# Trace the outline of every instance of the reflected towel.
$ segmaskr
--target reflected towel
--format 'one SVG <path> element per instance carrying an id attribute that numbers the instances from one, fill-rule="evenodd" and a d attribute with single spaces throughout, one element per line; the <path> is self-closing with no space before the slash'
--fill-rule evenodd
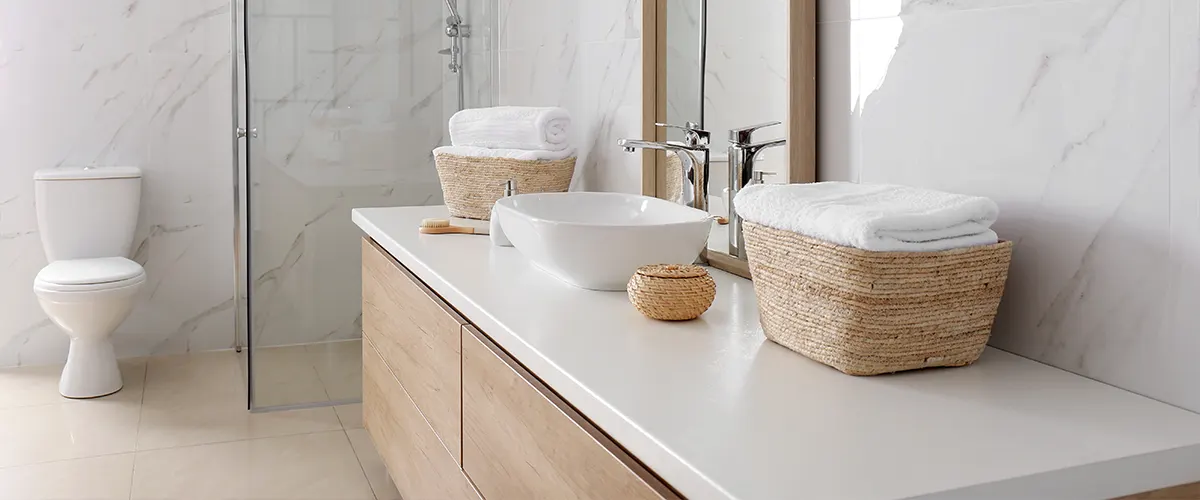
<path id="1" fill-rule="evenodd" d="M 472 146 L 489 148 L 552 151 L 561 151 L 570 147 L 568 134 L 571 122 L 569 112 L 563 108 L 553 107 L 538 108 L 505 106 L 499 107 L 468 109 L 457 112 L 449 119 L 449 132 L 454 146 Z"/>
<path id="2" fill-rule="evenodd" d="M 842 245 L 873 251 L 933 251 L 997 243 L 998 237 L 991 227 L 999 215 L 999 208 L 991 199 L 896 185 L 823 182 L 808 184 L 773 185 L 762 184 L 749 186 L 740 191 L 734 201 L 738 214 L 746 220 L 777 229 L 785 230 Z"/>

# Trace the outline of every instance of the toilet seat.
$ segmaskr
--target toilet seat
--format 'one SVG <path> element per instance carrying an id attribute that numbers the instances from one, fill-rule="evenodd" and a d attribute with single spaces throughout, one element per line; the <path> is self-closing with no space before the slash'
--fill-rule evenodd
<path id="1" fill-rule="evenodd" d="M 145 272 L 141 265 L 131 260 L 121 257 L 107 257 L 103 258 L 59 260 L 51 263 L 41 270 L 35 279 L 34 286 L 36 290 L 55 292 L 77 292 L 106 290 L 127 287 L 145 281 Z"/>

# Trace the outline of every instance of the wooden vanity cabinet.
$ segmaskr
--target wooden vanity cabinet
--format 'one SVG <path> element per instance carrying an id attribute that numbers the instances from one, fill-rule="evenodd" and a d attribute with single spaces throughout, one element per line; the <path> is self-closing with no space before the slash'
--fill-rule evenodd
<path id="1" fill-rule="evenodd" d="M 377 348 L 384 362 L 399 381 L 456 461 L 461 465 L 461 326 L 465 321 L 387 253 L 370 240 L 364 239 L 362 249 L 362 267 L 363 335 Z"/>
<path id="2" fill-rule="evenodd" d="M 463 392 L 464 468 L 484 496 L 490 498 L 662 499 L 676 496 L 613 442 L 475 328 L 466 325 L 463 335 Z"/>
<path id="3" fill-rule="evenodd" d="M 647 499 L 680 498 L 670 488 L 459 314 L 373 241 L 363 239 L 363 388 L 364 424 L 402 497 L 413 500 L 478 498 L 497 499 Z"/>

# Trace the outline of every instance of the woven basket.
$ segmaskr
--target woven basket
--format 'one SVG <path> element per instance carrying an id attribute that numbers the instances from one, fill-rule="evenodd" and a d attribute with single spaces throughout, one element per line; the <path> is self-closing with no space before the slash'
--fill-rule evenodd
<path id="1" fill-rule="evenodd" d="M 932 252 L 874 252 L 846 247 L 746 221 L 743 230 L 763 329 L 767 338 L 812 359 L 852 375 L 873 375 L 930 367 L 967 365 L 977 360 L 986 346 L 1003 291 L 1011 258 L 1012 242 Z"/>
<path id="2" fill-rule="evenodd" d="M 452 217 L 488 220 L 494 203 L 503 196 L 505 180 L 515 180 L 518 193 L 564 192 L 568 190 L 575 168 L 576 158 L 572 157 L 561 160 L 521 160 L 502 158 L 489 158 L 469 157 L 446 154 L 436 154 L 435 163 L 446 204 Z"/>
<path id="3" fill-rule="evenodd" d="M 647 317 L 658 320 L 675 321 L 693 320 L 703 314 L 713 303 L 715 296 L 715 282 L 703 267 L 692 265 L 673 265 L 657 264 L 640 267 L 628 283 L 627 290 L 629 298 L 637 310 Z"/>

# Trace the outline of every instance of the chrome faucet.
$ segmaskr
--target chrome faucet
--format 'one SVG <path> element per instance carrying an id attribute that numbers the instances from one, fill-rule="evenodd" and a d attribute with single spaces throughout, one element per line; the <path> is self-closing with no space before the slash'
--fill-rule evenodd
<path id="1" fill-rule="evenodd" d="M 752 135 L 756 130 L 782 124 L 776 121 L 730 130 L 728 154 L 729 168 L 729 192 L 727 203 L 729 218 L 729 254 L 744 261 L 747 257 L 743 250 L 744 244 L 742 229 L 742 218 L 736 214 L 733 199 L 744 186 L 762 182 L 762 176 L 772 174 L 767 172 L 757 172 L 755 163 L 759 154 L 765 149 L 786 145 L 786 139 L 779 139 L 756 143 L 752 142 Z"/>
<path id="2" fill-rule="evenodd" d="M 698 124 L 688 121 L 686 126 L 681 126 L 659 123 L 655 125 L 661 127 L 677 128 L 684 131 L 684 138 L 683 142 L 673 141 L 658 142 L 628 139 L 619 139 L 616 145 L 631 153 L 639 149 L 649 149 L 675 152 L 681 160 L 683 188 L 678 198 L 672 201 L 708 212 L 708 194 L 707 196 L 710 151 L 709 146 L 711 135 L 708 131 L 699 128 Z"/>

